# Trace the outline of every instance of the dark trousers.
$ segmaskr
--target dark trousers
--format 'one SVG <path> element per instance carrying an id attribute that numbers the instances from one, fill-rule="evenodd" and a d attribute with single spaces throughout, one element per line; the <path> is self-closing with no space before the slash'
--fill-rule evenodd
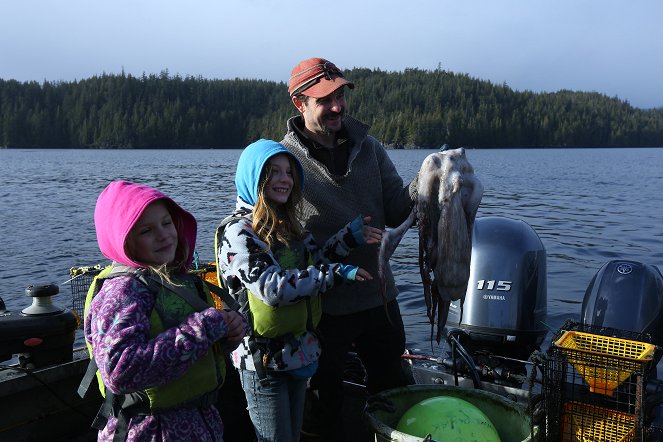
<path id="1" fill-rule="evenodd" d="M 367 375 L 367 388 L 370 395 L 384 390 L 408 385 L 408 378 L 402 366 L 401 357 L 405 349 L 405 337 L 404 328 L 397 300 L 392 300 L 386 307 L 380 306 L 366 311 L 345 315 L 333 315 L 323 314 L 319 326 L 322 351 L 318 370 L 311 381 L 311 389 L 318 389 L 324 430 L 323 435 L 330 440 L 340 441 L 344 440 L 344 431 L 342 425 L 343 389 L 343 375 L 347 353 L 352 349 L 356 352 L 365 367 Z"/>

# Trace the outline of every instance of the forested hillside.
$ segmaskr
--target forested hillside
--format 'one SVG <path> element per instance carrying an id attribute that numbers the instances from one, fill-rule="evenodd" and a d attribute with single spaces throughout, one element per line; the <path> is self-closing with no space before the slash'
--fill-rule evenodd
<path id="1" fill-rule="evenodd" d="M 0 79 L 0 146 L 10 147 L 197 148 L 242 147 L 258 138 L 282 139 L 286 126 L 286 119 L 297 112 L 288 97 L 286 85 L 281 82 L 242 79 L 222 80 L 174 76 L 165 71 L 158 75 L 103 75 L 72 82 L 21 82 Z M 370 133 L 388 145 L 400 147 L 437 147 L 445 143 L 455 146 L 479 147 L 632 146 L 663 146 L 663 108 L 644 110 L 632 107 L 628 102 L 596 93 L 564 91 L 549 93 L 517 92 L 509 87 L 442 70 L 427 71 L 416 69 L 394 72 L 355 68 L 344 73 L 358 86 L 347 94 L 350 113 L 372 126 Z"/>

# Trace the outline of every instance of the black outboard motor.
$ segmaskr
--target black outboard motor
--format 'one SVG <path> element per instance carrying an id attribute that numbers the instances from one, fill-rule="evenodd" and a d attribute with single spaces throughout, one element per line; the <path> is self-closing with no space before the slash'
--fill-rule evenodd
<path id="1" fill-rule="evenodd" d="M 581 322 L 586 325 L 603 327 L 650 335 L 653 343 L 660 348 L 663 344 L 663 277 L 660 271 L 654 266 L 627 260 L 612 260 L 602 266 L 592 279 L 585 293 L 581 313 Z M 656 379 L 656 370 L 652 370 L 653 375 L 646 387 L 646 407 L 650 431 L 647 441 L 663 441 L 663 384 Z M 653 364 L 657 365 L 661 358 L 660 350 L 655 353 Z"/>
<path id="2" fill-rule="evenodd" d="M 59 286 L 51 284 L 46 285 L 31 285 L 26 288 L 26 295 L 33 298 L 32 305 L 24 309 L 19 313 L 4 310 L 0 311 L 0 362 L 12 359 L 14 355 L 18 355 L 19 366 L 23 368 L 38 368 L 48 365 L 73 361 L 73 347 L 77 325 L 77 319 L 72 311 L 58 307 L 51 302 L 51 297 L 59 293 Z"/>
<path id="3" fill-rule="evenodd" d="M 539 348 L 547 333 L 544 323 L 546 319 L 547 307 L 546 251 L 538 235 L 526 222 L 504 217 L 492 216 L 477 218 L 474 225 L 470 273 L 468 286 L 461 314 L 460 301 L 451 302 L 446 328 L 451 332 L 460 332 L 463 336 L 462 344 L 471 352 L 478 349 L 486 350 L 496 354 L 526 361 L 533 351 Z"/>
<path id="4" fill-rule="evenodd" d="M 581 322 L 588 325 L 612 328 L 651 335 L 654 345 L 663 346 L 663 277 L 658 269 L 653 266 L 634 261 L 620 260 L 613 260 L 602 266 L 590 282 L 583 299 L 581 314 Z"/>

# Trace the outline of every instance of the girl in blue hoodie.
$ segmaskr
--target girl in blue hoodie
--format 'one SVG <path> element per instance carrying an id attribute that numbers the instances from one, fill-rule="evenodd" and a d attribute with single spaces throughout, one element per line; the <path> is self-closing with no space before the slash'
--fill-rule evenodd
<path id="1" fill-rule="evenodd" d="M 369 280 L 373 277 L 364 269 L 340 263 L 353 247 L 381 242 L 382 230 L 368 226 L 371 217 L 358 216 L 320 247 L 309 233 L 304 231 L 298 219 L 298 212 L 304 178 L 300 162 L 280 144 L 269 140 L 259 140 L 246 148 L 241 155 L 236 170 L 237 203 L 235 212 L 222 223 L 218 232 L 217 256 L 221 281 L 237 299 L 249 318 L 251 332 L 232 354 L 232 362 L 239 370 L 243 388 L 246 394 L 250 415 L 260 441 L 299 441 L 302 424 L 305 393 L 308 379 L 316 370 L 321 347 L 315 330 L 321 313 L 321 294 L 336 284 Z"/>

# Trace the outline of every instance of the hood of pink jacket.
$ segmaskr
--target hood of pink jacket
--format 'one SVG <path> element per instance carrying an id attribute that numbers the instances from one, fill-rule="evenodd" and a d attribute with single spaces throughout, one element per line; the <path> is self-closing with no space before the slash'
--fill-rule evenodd
<path id="1" fill-rule="evenodd" d="M 97 199 L 94 216 L 97 239 L 101 253 L 110 260 L 133 267 L 145 267 L 127 256 L 125 249 L 125 241 L 131 229 L 149 204 L 158 200 L 166 200 L 178 231 L 178 248 L 184 244 L 188 245 L 189 253 L 185 265 L 180 270 L 185 271 L 192 262 L 197 234 L 197 222 L 193 216 L 160 191 L 145 185 L 122 181 L 113 181 L 105 188 Z M 180 222 L 175 221 L 179 218 Z"/>

